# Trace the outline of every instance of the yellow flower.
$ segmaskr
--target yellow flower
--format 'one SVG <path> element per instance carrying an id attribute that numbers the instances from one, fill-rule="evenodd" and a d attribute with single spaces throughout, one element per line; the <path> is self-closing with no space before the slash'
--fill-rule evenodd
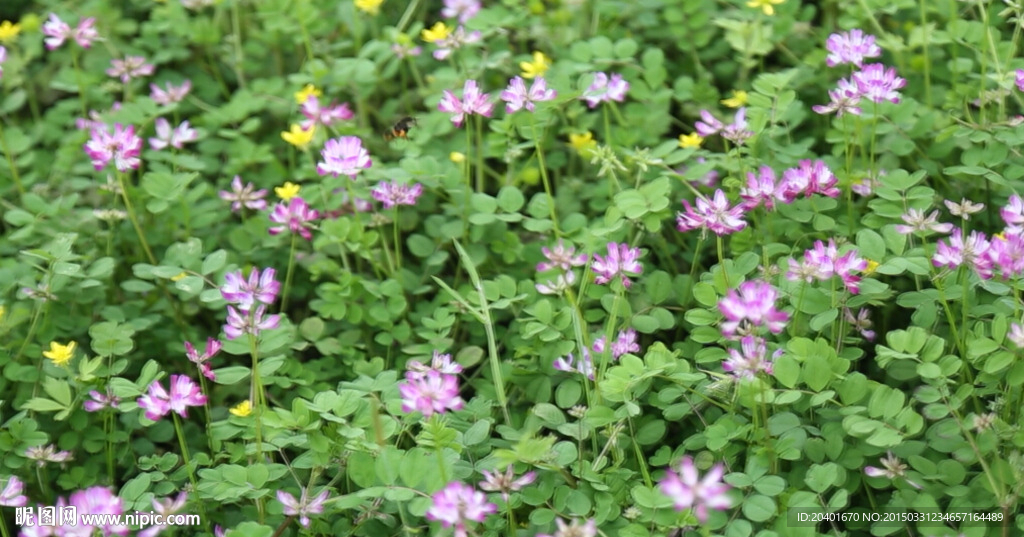
<path id="1" fill-rule="evenodd" d="M 231 414 L 240 417 L 245 417 L 251 414 L 252 410 L 251 404 L 249 400 L 245 400 L 230 408 L 229 411 Z"/>
<path id="2" fill-rule="evenodd" d="M 764 14 L 769 16 L 774 15 L 775 11 L 773 5 L 783 4 L 784 0 L 749 0 L 746 5 L 754 9 L 760 8 Z"/>
<path id="3" fill-rule="evenodd" d="M 364 12 L 371 15 L 375 15 L 379 14 L 380 8 L 384 0 L 354 0 L 355 7 Z"/>
<path id="4" fill-rule="evenodd" d="M 0 305 L 0 319 L 2 319 L 6 312 L 6 310 L 4 306 L 2 305 Z"/>
<path id="5" fill-rule="evenodd" d="M 733 90 L 732 97 L 719 101 L 724 105 L 731 108 L 738 108 L 747 104 L 748 100 L 748 95 L 746 91 L 742 90 Z"/>
<path id="6" fill-rule="evenodd" d="M 171 280 L 176 282 L 181 280 L 185 278 L 187 276 L 186 272 L 181 272 L 181 273 L 177 275 L 172 277 Z"/>
<path id="7" fill-rule="evenodd" d="M 302 129 L 300 125 L 296 124 L 292 124 L 289 131 L 282 132 L 281 137 L 287 142 L 301 149 L 310 143 L 315 133 L 315 126 L 312 126 L 307 130 Z"/>
<path id="8" fill-rule="evenodd" d="M 582 134 L 570 134 L 569 137 L 571 146 L 582 156 L 588 156 L 593 150 L 597 146 L 597 142 L 593 139 L 593 135 L 589 131 Z"/>
<path id="9" fill-rule="evenodd" d="M 274 188 L 275 194 L 284 201 L 287 201 L 299 194 L 301 187 L 289 181 L 280 186 Z"/>
<path id="10" fill-rule="evenodd" d="M 438 22 L 430 29 L 425 29 L 421 31 L 421 36 L 424 41 L 431 42 L 437 42 L 447 38 L 451 31 L 443 22 Z"/>
<path id="11" fill-rule="evenodd" d="M 879 263 L 871 259 L 867 259 L 867 265 L 864 271 L 864 275 L 869 275 L 875 272 L 879 265 Z"/>
<path id="12" fill-rule="evenodd" d="M 43 356 L 51 360 L 56 366 L 62 366 L 68 363 L 73 356 L 76 343 L 73 341 L 66 345 L 62 345 L 54 341 L 50 343 L 50 351 L 43 351 Z"/>
<path id="13" fill-rule="evenodd" d="M 454 151 L 449 154 L 450 160 L 455 163 L 463 163 L 466 159 L 466 155 L 460 152 Z"/>
<path id="14" fill-rule="evenodd" d="M 318 97 L 322 96 L 322 92 L 313 85 L 308 83 L 303 89 L 295 93 L 294 96 L 298 104 L 303 104 L 310 96 L 314 96 Z"/>
<path id="15" fill-rule="evenodd" d="M 679 146 L 682 148 L 695 148 L 700 147 L 704 139 L 696 133 L 692 133 L 688 135 L 679 135 Z"/>
<path id="16" fill-rule="evenodd" d="M 17 37 L 21 30 L 20 24 L 16 24 L 9 21 L 3 21 L 0 25 L 0 43 L 10 43 Z"/>
<path id="17" fill-rule="evenodd" d="M 524 61 L 519 64 L 522 70 L 522 78 L 531 79 L 544 74 L 550 68 L 550 59 L 542 52 L 536 50 L 533 54 L 533 60 L 528 62 Z"/>

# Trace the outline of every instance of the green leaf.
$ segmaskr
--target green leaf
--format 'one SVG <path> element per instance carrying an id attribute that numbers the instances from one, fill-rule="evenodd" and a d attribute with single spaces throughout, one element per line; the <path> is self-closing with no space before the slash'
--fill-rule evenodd
<path id="1" fill-rule="evenodd" d="M 743 501 L 741 509 L 746 518 L 754 522 L 764 522 L 769 520 L 775 516 L 776 512 L 776 504 L 770 497 L 760 494 L 752 494 Z"/>

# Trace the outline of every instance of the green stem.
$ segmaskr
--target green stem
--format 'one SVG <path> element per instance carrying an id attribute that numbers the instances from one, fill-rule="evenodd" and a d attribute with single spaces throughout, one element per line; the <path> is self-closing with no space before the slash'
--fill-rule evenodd
<path id="1" fill-rule="evenodd" d="M 195 470 L 191 463 L 190 456 L 180 419 L 177 413 L 171 412 L 175 430 L 178 438 L 184 464 L 188 473 L 193 492 L 196 494 L 197 499 L 199 495 L 198 482 L 195 475 Z M 201 518 L 209 531 L 209 519 L 206 512 L 205 503 L 201 501 L 197 501 Z"/>
<path id="2" fill-rule="evenodd" d="M 265 399 L 262 382 L 259 370 L 259 355 L 257 343 L 257 338 L 254 334 L 249 334 L 250 353 L 252 358 L 252 373 L 251 396 L 253 407 L 257 453 L 257 460 L 262 460 L 262 416 L 265 403 Z"/>
<path id="3" fill-rule="evenodd" d="M 484 188 L 484 149 L 482 139 L 482 117 L 478 115 L 474 115 L 474 120 L 476 139 L 476 156 L 477 160 L 476 169 L 476 192 L 483 192 Z"/>
<path id="4" fill-rule="evenodd" d="M 279 311 L 284 312 L 286 311 L 292 281 L 295 262 L 297 241 L 298 237 L 296 233 L 292 233 L 290 247 L 288 263 L 284 287 L 282 295 L 281 307 Z"/>
<path id="5" fill-rule="evenodd" d="M 724 264 L 724 248 L 723 239 L 721 235 L 716 235 L 716 240 L 718 260 L 720 268 L 721 268 L 724 281 L 726 288 L 730 288 L 729 278 L 728 273 Z"/>
<path id="6" fill-rule="evenodd" d="M 553 225 L 556 237 L 561 237 L 553 194 L 541 144 L 542 134 L 538 134 L 536 124 L 535 116 L 531 115 L 531 119 L 533 127 L 533 133 L 536 153 L 542 181 L 548 200 L 549 210 Z"/>
<path id="7" fill-rule="evenodd" d="M 152 265 L 156 265 L 157 262 L 149 246 L 138 220 L 135 212 L 128 195 L 128 186 L 125 180 L 125 174 L 117 170 L 116 175 L 118 179 L 122 197 L 130 220 L 131 221 L 147 257 Z"/>
<path id="8" fill-rule="evenodd" d="M 395 255 L 395 273 L 401 270 L 402 259 L 399 226 L 399 206 L 397 203 L 394 208 L 393 233 L 393 244 Z"/>
<path id="9" fill-rule="evenodd" d="M 412 17 L 418 9 L 420 4 L 421 0 L 413 0 L 407 5 L 406 9 L 396 27 L 397 32 L 400 33 L 404 32 Z"/>
<path id="10" fill-rule="evenodd" d="M 244 53 L 242 45 L 242 36 L 241 21 L 239 5 L 243 0 L 235 0 L 231 5 L 232 40 L 234 47 L 234 70 L 240 87 L 244 89 L 246 86 L 246 82 L 244 72 Z"/>

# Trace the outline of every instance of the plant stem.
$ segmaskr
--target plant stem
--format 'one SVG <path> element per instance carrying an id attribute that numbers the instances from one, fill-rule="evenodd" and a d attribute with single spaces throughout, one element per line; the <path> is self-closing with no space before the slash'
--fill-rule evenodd
<path id="1" fill-rule="evenodd" d="M 199 493 L 198 486 L 198 482 L 195 475 L 195 470 L 191 463 L 190 456 L 180 419 L 177 413 L 171 412 L 175 430 L 178 438 L 184 464 L 187 470 L 192 488 L 198 499 Z M 197 501 L 201 517 L 209 530 L 209 519 L 207 515 L 204 502 Z"/>
<path id="2" fill-rule="evenodd" d="M 291 240 L 288 263 L 284 287 L 282 294 L 282 299 L 280 311 L 285 313 L 287 305 L 292 281 L 295 262 L 296 251 L 297 233 L 291 233 Z"/>
<path id="3" fill-rule="evenodd" d="M 147 257 L 152 266 L 158 264 L 146 240 L 146 239 L 128 195 L 128 186 L 125 180 L 125 174 L 117 170 L 116 175 L 118 179 L 122 197 L 130 220 L 131 221 Z"/>

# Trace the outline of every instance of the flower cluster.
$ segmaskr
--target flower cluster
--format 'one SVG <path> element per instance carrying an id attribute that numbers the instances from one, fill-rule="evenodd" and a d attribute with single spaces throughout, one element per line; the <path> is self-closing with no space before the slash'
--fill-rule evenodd
<path id="1" fill-rule="evenodd" d="M 66 500 L 62 497 L 58 498 L 55 505 L 57 515 L 52 521 L 54 525 L 43 526 L 40 518 L 41 506 L 35 508 L 27 514 L 30 520 L 25 523 L 20 535 L 24 537 L 40 537 L 53 535 L 59 537 L 74 537 L 95 535 L 97 531 L 106 536 L 114 535 L 127 537 L 132 531 L 128 526 L 115 523 L 125 511 L 122 499 L 105 487 L 95 486 L 71 494 Z M 70 520 L 65 516 L 72 513 L 77 516 L 77 520 Z M 87 515 L 100 515 L 93 518 Z M 65 510 L 64 506 L 74 508 Z"/>
<path id="2" fill-rule="evenodd" d="M 312 498 L 309 498 L 307 490 L 303 489 L 298 500 L 289 493 L 282 490 L 278 490 L 277 495 L 277 499 L 283 506 L 283 514 L 290 516 L 298 516 L 300 525 L 307 529 L 310 525 L 309 515 L 322 513 L 324 507 L 324 503 L 327 499 L 330 491 L 326 489 Z"/>
<path id="3" fill-rule="evenodd" d="M 732 502 L 727 493 L 730 487 L 721 481 L 724 474 L 724 466 L 720 463 L 715 465 L 702 479 L 699 474 L 693 460 L 690 456 L 685 456 L 681 462 L 678 473 L 672 470 L 668 471 L 664 479 L 659 482 L 659 487 L 663 494 L 672 499 L 676 510 L 691 509 L 699 522 L 703 524 L 707 522 L 709 509 L 723 510 L 732 507 Z"/>
<path id="4" fill-rule="evenodd" d="M 108 163 L 113 162 L 116 171 L 125 172 L 138 168 L 141 163 L 139 156 L 142 146 L 142 139 L 136 135 L 134 126 L 124 127 L 120 124 L 115 124 L 112 133 L 105 125 L 100 128 L 95 128 L 90 131 L 90 139 L 84 144 L 84 150 L 91 160 L 95 170 L 102 170 Z"/>
<path id="5" fill-rule="evenodd" d="M 44 36 L 44 44 L 48 50 L 54 50 L 62 46 L 66 40 L 71 39 L 84 48 L 90 48 L 93 41 L 99 38 L 95 25 L 96 19 L 92 17 L 82 19 L 73 30 L 68 23 L 62 20 L 54 13 L 50 13 L 48 20 L 43 24 L 41 29 Z"/>
<path id="6" fill-rule="evenodd" d="M 268 231 L 272 235 L 276 235 L 286 230 L 299 234 L 304 240 L 312 240 L 312 222 L 320 217 L 320 213 L 316 210 L 311 208 L 302 197 L 294 196 L 275 205 L 269 216 L 270 221 L 280 225 L 270 227 Z"/>
<path id="7" fill-rule="evenodd" d="M 222 349 L 222 343 L 218 340 L 214 338 L 208 338 L 203 354 L 199 354 L 197 350 L 191 342 L 185 341 L 184 344 L 187 358 L 198 367 L 201 374 L 213 382 L 217 379 L 208 361 Z"/>
<path id="8" fill-rule="evenodd" d="M 7 50 L 4 46 L 0 46 L 0 79 L 2 79 L 3 73 L 3 69 L 2 64 L 6 61 L 7 57 Z"/>
<path id="9" fill-rule="evenodd" d="M 524 108 L 532 113 L 535 109 L 535 103 L 553 100 L 557 96 L 557 92 L 553 89 L 547 88 L 546 82 L 543 77 L 535 77 L 528 91 L 522 78 L 517 76 L 510 80 L 508 87 L 500 94 L 500 99 L 506 102 L 506 112 L 511 114 Z"/>
<path id="10" fill-rule="evenodd" d="M 425 515 L 427 519 L 440 522 L 444 528 L 455 527 L 454 537 L 464 537 L 468 536 L 467 527 L 467 522 L 483 522 L 489 514 L 497 513 L 497 505 L 487 502 L 486 496 L 469 485 L 458 482 L 452 482 L 432 496 L 432 504 Z"/>
<path id="11" fill-rule="evenodd" d="M 565 246 L 564 241 L 560 239 L 556 246 L 552 248 L 542 247 L 541 251 L 547 260 L 537 264 L 536 270 L 540 273 L 546 272 L 558 268 L 559 273 L 554 280 L 536 284 L 536 288 L 540 294 L 560 294 L 576 283 L 576 276 L 572 268 L 586 265 L 589 255 L 581 253 L 577 254 L 574 246 Z"/>
<path id="12" fill-rule="evenodd" d="M 240 176 L 235 175 L 231 183 L 232 191 L 219 191 L 219 197 L 223 200 L 232 202 L 231 207 L 232 212 L 238 212 L 243 206 L 255 210 L 264 210 L 267 206 L 267 201 L 264 199 L 268 192 L 265 188 L 256 190 L 254 184 L 250 182 L 243 185 Z"/>
<path id="13" fill-rule="evenodd" d="M 442 98 L 438 105 L 438 109 L 443 112 L 453 114 L 451 120 L 456 127 L 460 127 L 468 115 L 476 114 L 487 117 L 491 117 L 493 110 L 493 105 L 488 94 L 481 92 L 476 81 L 471 79 L 465 81 L 461 100 L 455 97 L 453 92 L 445 90 Z"/>
<path id="14" fill-rule="evenodd" d="M 331 175 L 335 177 L 342 175 L 347 175 L 354 180 L 357 174 L 363 169 L 371 167 L 372 163 L 368 152 L 362 145 L 362 141 L 356 136 L 343 136 L 339 138 L 327 140 L 321 153 L 324 160 L 317 163 L 317 172 L 321 175 Z"/>
<path id="15" fill-rule="evenodd" d="M 981 231 L 972 231 L 966 237 L 960 228 L 954 228 L 948 240 L 940 239 L 937 243 L 935 253 L 932 258 L 933 266 L 955 269 L 963 265 L 970 267 L 980 278 L 989 279 L 996 270 L 1005 278 L 1024 275 L 1024 198 L 1014 193 L 1000 210 L 1000 215 L 1006 225 L 1003 231 L 989 238 Z M 966 210 L 981 210 L 966 200 L 959 205 L 951 204 L 959 209 L 953 212 L 965 213 Z M 970 204 L 970 209 L 964 209 Z"/>
<path id="16" fill-rule="evenodd" d="M 400 205 L 414 206 L 423 192 L 423 188 L 421 184 L 415 183 L 411 185 L 398 183 L 393 181 L 389 182 L 381 181 L 371 192 L 372 196 L 383 204 L 383 208 L 390 208 Z"/>
<path id="17" fill-rule="evenodd" d="M 738 145 L 743 145 L 748 139 L 754 135 L 753 131 L 749 130 L 746 118 L 746 107 L 741 107 L 736 112 L 732 123 L 726 124 L 716 118 L 707 110 L 700 110 L 701 120 L 695 123 L 695 131 L 700 137 L 705 138 L 718 134 L 723 138 L 732 142 Z"/>
<path id="18" fill-rule="evenodd" d="M 607 284 L 618 276 L 624 287 L 629 288 L 632 282 L 627 275 L 638 275 L 642 273 L 643 265 L 638 261 L 641 254 L 640 248 L 631 248 L 628 244 L 609 242 L 607 246 L 607 256 L 594 254 L 591 268 L 595 274 L 595 284 Z"/>
<path id="19" fill-rule="evenodd" d="M 740 191 L 744 209 L 750 210 L 763 204 L 767 210 L 775 210 L 776 202 L 791 203 L 801 195 L 808 197 L 818 194 L 834 198 L 838 197 L 841 193 L 837 186 L 838 180 L 828 166 L 821 160 L 805 160 L 800 161 L 798 166 L 785 170 L 780 180 L 769 166 L 761 166 L 757 174 L 748 172 L 746 185 Z"/>
<path id="20" fill-rule="evenodd" d="M 722 365 L 724 370 L 731 373 L 739 379 L 754 379 L 759 372 L 771 376 L 773 372 L 772 358 L 767 353 L 767 342 L 762 338 L 748 334 L 740 340 L 740 349 L 729 348 L 729 358 L 724 361 Z"/>
<path id="21" fill-rule="evenodd" d="M 355 116 L 347 103 L 338 104 L 334 101 L 328 106 L 323 106 L 316 95 L 311 95 L 301 103 L 300 112 L 306 118 L 300 123 L 302 130 L 309 130 L 317 126 L 329 127 L 340 121 L 350 120 Z"/>
<path id="22" fill-rule="evenodd" d="M 597 72 L 593 74 L 593 80 L 590 86 L 585 90 L 580 98 L 585 101 L 590 108 L 594 108 L 602 102 L 609 102 L 613 101 L 620 102 L 624 101 L 626 93 L 629 89 L 629 83 L 623 78 L 621 74 L 615 73 L 610 76 L 603 72 Z"/>
<path id="23" fill-rule="evenodd" d="M 183 149 L 183 144 L 198 140 L 198 133 L 190 125 L 188 121 L 183 121 L 179 126 L 172 129 L 169 123 L 166 119 L 161 117 L 156 119 L 155 123 L 156 137 L 149 138 L 150 147 L 155 150 L 161 150 L 169 146 L 179 149 Z"/>
<path id="24" fill-rule="evenodd" d="M 868 261 L 860 257 L 857 249 L 849 249 L 844 255 L 839 255 L 837 246 L 834 240 L 830 239 L 827 244 L 821 241 L 816 241 L 813 248 L 805 251 L 802 261 L 798 261 L 792 258 L 788 259 L 789 269 L 786 274 L 787 279 L 794 281 L 802 280 L 806 282 L 811 282 L 815 280 L 824 281 L 836 276 L 840 278 L 846 289 L 852 294 L 858 294 L 861 277 L 853 272 L 864 272 L 868 267 Z"/>
<path id="25" fill-rule="evenodd" d="M 154 102 L 162 106 L 168 106 L 175 103 L 181 102 L 191 91 L 191 81 L 186 79 L 183 83 L 177 86 L 173 85 L 169 82 L 165 84 L 164 89 L 154 84 L 150 84 L 151 93 L 150 96 Z"/>
<path id="26" fill-rule="evenodd" d="M 147 63 L 145 58 L 141 56 L 128 56 L 123 59 L 115 59 L 111 60 L 111 67 L 106 70 L 106 74 L 110 76 L 118 79 L 125 84 L 136 78 L 152 75 L 155 69 L 154 65 Z"/>
<path id="27" fill-rule="evenodd" d="M 229 302 L 227 309 L 227 323 L 223 328 L 228 339 L 235 339 L 246 333 L 257 337 L 261 331 L 276 328 L 279 324 L 280 316 L 275 314 L 264 317 L 267 306 L 275 301 L 280 290 L 280 283 L 274 279 L 276 273 L 273 268 L 267 268 L 262 271 L 254 267 L 250 272 L 248 280 L 244 279 L 240 270 L 225 274 L 226 282 L 220 289 L 222 297 Z"/>
<path id="28" fill-rule="evenodd" d="M 457 18 L 460 23 L 465 23 L 476 15 L 481 10 L 481 4 L 480 0 L 444 0 L 444 7 L 441 12 L 442 17 L 447 18 Z"/>
<path id="29" fill-rule="evenodd" d="M 830 35 L 826 42 L 826 47 L 829 53 L 825 63 L 830 67 L 843 64 L 852 64 L 858 68 L 849 79 L 841 79 L 834 90 L 828 91 L 830 102 L 824 105 L 816 105 L 811 108 L 818 114 L 835 113 L 838 118 L 847 113 L 857 115 L 862 113 L 859 103 L 862 98 L 878 103 L 888 101 L 897 104 L 900 100 L 899 90 L 906 85 L 906 80 L 898 76 L 895 69 L 879 63 L 863 65 L 864 59 L 881 56 L 881 50 L 875 43 L 875 37 L 864 33 L 859 29 L 854 29 L 847 32 Z"/>
<path id="30" fill-rule="evenodd" d="M 723 335 L 731 339 L 753 333 L 756 327 L 766 327 L 771 333 L 778 334 L 783 330 L 789 319 L 789 314 L 776 309 L 775 304 L 778 298 L 778 291 L 765 281 L 748 281 L 740 284 L 739 288 L 730 290 L 726 297 L 719 301 L 718 308 L 725 318 L 721 327 Z"/>
<path id="31" fill-rule="evenodd" d="M 202 406 L 206 404 L 207 398 L 201 391 L 200 386 L 185 375 L 170 375 L 170 391 L 165 390 L 159 381 L 153 381 L 150 385 L 146 394 L 137 399 L 137 403 L 145 412 L 145 418 L 156 421 L 173 411 L 182 417 L 187 417 L 187 407 L 192 406 Z"/>
<path id="32" fill-rule="evenodd" d="M 630 328 L 618 333 L 616 340 L 611 343 L 610 350 L 612 359 L 615 360 L 628 353 L 636 354 L 640 352 L 640 346 L 637 340 L 637 333 L 634 329 Z M 595 354 L 600 354 L 606 352 L 606 343 L 605 336 L 601 336 L 593 342 L 592 349 Z"/>
<path id="33" fill-rule="evenodd" d="M 482 39 L 482 35 L 480 31 L 473 31 L 467 33 L 463 26 L 459 26 L 453 30 L 448 29 L 443 23 L 437 23 L 433 29 L 433 34 L 427 35 L 432 30 L 423 30 L 425 40 L 433 42 L 438 47 L 432 54 L 435 59 L 440 60 L 445 60 L 456 50 L 464 46 L 476 43 Z"/>
<path id="34" fill-rule="evenodd" d="M 493 492 L 500 492 L 504 501 L 508 503 L 510 492 L 520 490 L 527 485 L 532 483 L 536 478 L 536 473 L 532 471 L 526 473 L 517 479 L 514 478 L 514 468 L 510 464 L 506 469 L 504 473 L 485 471 L 481 471 L 486 480 L 477 483 L 481 490 Z"/>
<path id="35" fill-rule="evenodd" d="M 462 409 L 464 402 L 459 396 L 459 382 L 457 374 L 462 371 L 461 365 L 452 362 L 450 355 L 435 352 L 431 366 L 427 367 L 418 361 L 412 361 L 407 364 L 406 380 L 399 384 L 399 391 L 402 397 L 402 411 L 407 412 L 420 411 L 426 418 L 436 413 L 443 413 L 449 410 Z"/>
<path id="36" fill-rule="evenodd" d="M 719 236 L 737 232 L 745 228 L 748 224 L 742 219 L 745 213 L 743 204 L 731 206 L 724 191 L 717 189 L 711 199 L 701 196 L 695 202 L 696 206 L 691 206 L 687 200 L 682 200 L 685 211 L 677 213 L 677 231 L 684 232 L 699 229 L 712 232 Z"/>

